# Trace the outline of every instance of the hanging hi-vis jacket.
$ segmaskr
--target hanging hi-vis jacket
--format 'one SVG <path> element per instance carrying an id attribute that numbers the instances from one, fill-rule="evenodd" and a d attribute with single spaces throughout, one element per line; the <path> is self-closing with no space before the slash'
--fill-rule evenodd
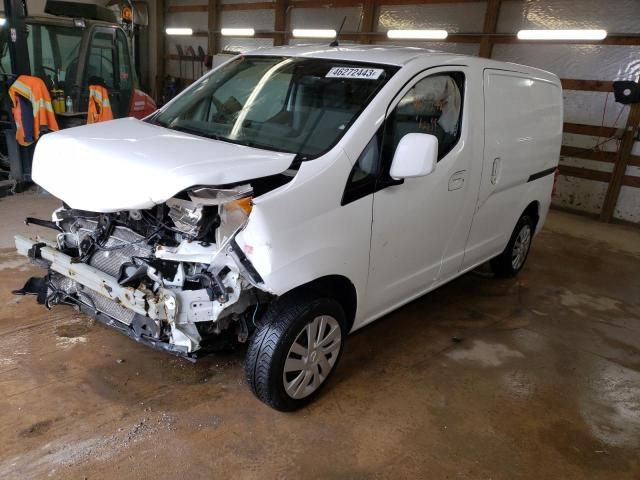
<path id="1" fill-rule="evenodd" d="M 49 92 L 44 82 L 40 78 L 26 75 L 20 75 L 8 90 L 12 103 L 12 112 L 16 127 L 16 141 L 23 146 L 27 146 L 38 140 L 41 134 L 47 131 L 55 131 L 59 130 L 57 122 L 52 106 Z"/>
<path id="2" fill-rule="evenodd" d="M 90 124 L 113 119 L 113 115 L 109 99 L 107 88 L 101 85 L 89 85 L 89 99 L 87 123 Z"/>

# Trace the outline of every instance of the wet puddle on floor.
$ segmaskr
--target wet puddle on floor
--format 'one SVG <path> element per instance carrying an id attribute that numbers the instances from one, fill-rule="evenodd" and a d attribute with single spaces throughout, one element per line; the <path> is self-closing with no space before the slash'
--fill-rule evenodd
<path id="1" fill-rule="evenodd" d="M 475 363 L 484 367 L 495 367 L 499 366 L 506 360 L 512 358 L 523 358 L 524 356 L 521 352 L 511 349 L 504 345 L 495 343 L 490 343 L 479 340 L 475 340 L 470 348 L 460 348 L 446 353 L 445 355 L 450 358 L 457 361 L 465 361 Z"/>
<path id="2" fill-rule="evenodd" d="M 9 270 L 29 271 L 32 267 L 28 259 L 24 258 L 26 257 L 18 256 L 15 252 L 9 251 L 11 252 L 0 252 L 0 271 Z"/>
<path id="3" fill-rule="evenodd" d="M 87 322 L 75 322 L 57 326 L 55 329 L 56 336 L 64 338 L 76 338 L 85 335 L 91 331 L 91 325 Z"/>
<path id="4" fill-rule="evenodd" d="M 589 315 L 583 309 L 599 312 L 620 312 L 624 310 L 623 306 L 624 304 L 619 300 L 602 296 L 594 296 L 584 293 L 576 293 L 566 289 L 560 296 L 560 301 L 563 306 L 570 308 L 573 312 L 582 316 Z"/>

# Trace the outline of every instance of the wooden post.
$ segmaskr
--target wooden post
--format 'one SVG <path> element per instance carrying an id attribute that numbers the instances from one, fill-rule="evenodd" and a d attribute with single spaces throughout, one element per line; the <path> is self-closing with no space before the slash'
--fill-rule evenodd
<path id="1" fill-rule="evenodd" d="M 218 0 L 208 0 L 207 14 L 208 18 L 207 26 L 208 30 L 208 54 L 213 56 L 218 52 L 219 48 L 218 34 L 219 26 L 219 4 Z"/>
<path id="2" fill-rule="evenodd" d="M 479 57 L 491 58 L 494 42 L 493 38 L 489 35 L 496 33 L 497 24 L 501 5 L 501 0 L 488 0 L 487 2 L 483 30 L 483 34 L 486 34 L 482 38 L 480 44 Z"/>
<path id="3" fill-rule="evenodd" d="M 165 15 L 166 9 L 165 4 L 165 0 L 158 0 L 156 3 L 155 21 L 156 27 L 156 61 L 155 92 L 155 98 L 156 102 L 160 102 L 163 92 L 163 87 L 164 83 L 166 59 L 165 58 Z"/>
<path id="4" fill-rule="evenodd" d="M 616 161 L 607 190 L 600 217 L 603 222 L 610 222 L 613 216 L 623 182 L 627 166 L 628 166 L 635 139 L 640 129 L 640 104 L 633 104 L 630 109 L 628 118 Z"/>
<path id="5" fill-rule="evenodd" d="M 369 33 L 373 32 L 375 27 L 376 13 L 376 5 L 375 0 L 364 0 L 363 4 L 362 17 L 360 32 L 364 32 Z M 371 35 L 361 34 L 359 39 L 360 43 L 367 44 L 373 43 L 373 36 Z"/>
<path id="6" fill-rule="evenodd" d="M 274 35 L 274 46 L 278 46 L 286 44 L 288 40 L 286 36 L 285 32 L 287 28 L 287 12 L 289 4 L 288 0 L 275 0 L 275 10 L 274 31 L 276 32 Z"/>

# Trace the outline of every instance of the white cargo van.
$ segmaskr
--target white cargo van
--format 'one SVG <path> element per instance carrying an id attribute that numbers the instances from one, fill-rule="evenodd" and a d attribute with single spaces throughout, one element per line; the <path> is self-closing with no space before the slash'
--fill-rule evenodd
<path id="1" fill-rule="evenodd" d="M 560 81 L 553 74 L 524 66 L 412 48 L 372 46 L 324 47 L 316 46 L 265 49 L 239 56 L 214 70 L 146 120 L 123 119 L 46 134 L 36 147 L 32 178 L 64 202 L 49 221 L 28 219 L 56 230 L 55 242 L 15 237 L 18 251 L 49 269 L 45 279 L 32 278 L 18 294 L 36 294 L 45 305 L 72 304 L 142 342 L 192 359 L 223 341 L 249 342 L 245 371 L 250 387 L 260 400 L 279 410 L 297 409 L 317 396 L 341 356 L 347 334 L 488 260 L 498 276 L 515 276 L 525 263 L 533 237 L 546 219 L 560 149 L 563 111 Z"/>

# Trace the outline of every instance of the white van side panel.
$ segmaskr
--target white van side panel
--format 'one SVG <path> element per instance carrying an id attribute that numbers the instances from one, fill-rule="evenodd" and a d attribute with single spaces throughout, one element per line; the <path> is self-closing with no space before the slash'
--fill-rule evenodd
<path id="1" fill-rule="evenodd" d="M 531 202 L 538 201 L 541 227 L 548 209 L 553 181 L 553 169 L 558 165 L 562 134 L 562 92 L 559 81 L 554 82 L 523 73 L 486 69 L 484 73 L 485 123 L 485 142 L 482 178 L 475 215 L 466 249 L 464 266 L 469 266 L 498 254 L 505 248 L 518 218 Z"/>
<path id="2" fill-rule="evenodd" d="M 236 236 L 236 241 L 263 279 L 266 289 L 277 295 L 281 295 L 301 285 L 327 275 L 338 275 L 347 278 L 354 285 L 358 301 L 363 304 L 369 265 L 369 251 L 373 194 L 343 206 L 340 203 L 352 165 L 344 152 L 338 149 L 319 158 L 303 163 L 297 174 L 289 183 L 254 200 L 254 206 L 245 229 Z"/>

